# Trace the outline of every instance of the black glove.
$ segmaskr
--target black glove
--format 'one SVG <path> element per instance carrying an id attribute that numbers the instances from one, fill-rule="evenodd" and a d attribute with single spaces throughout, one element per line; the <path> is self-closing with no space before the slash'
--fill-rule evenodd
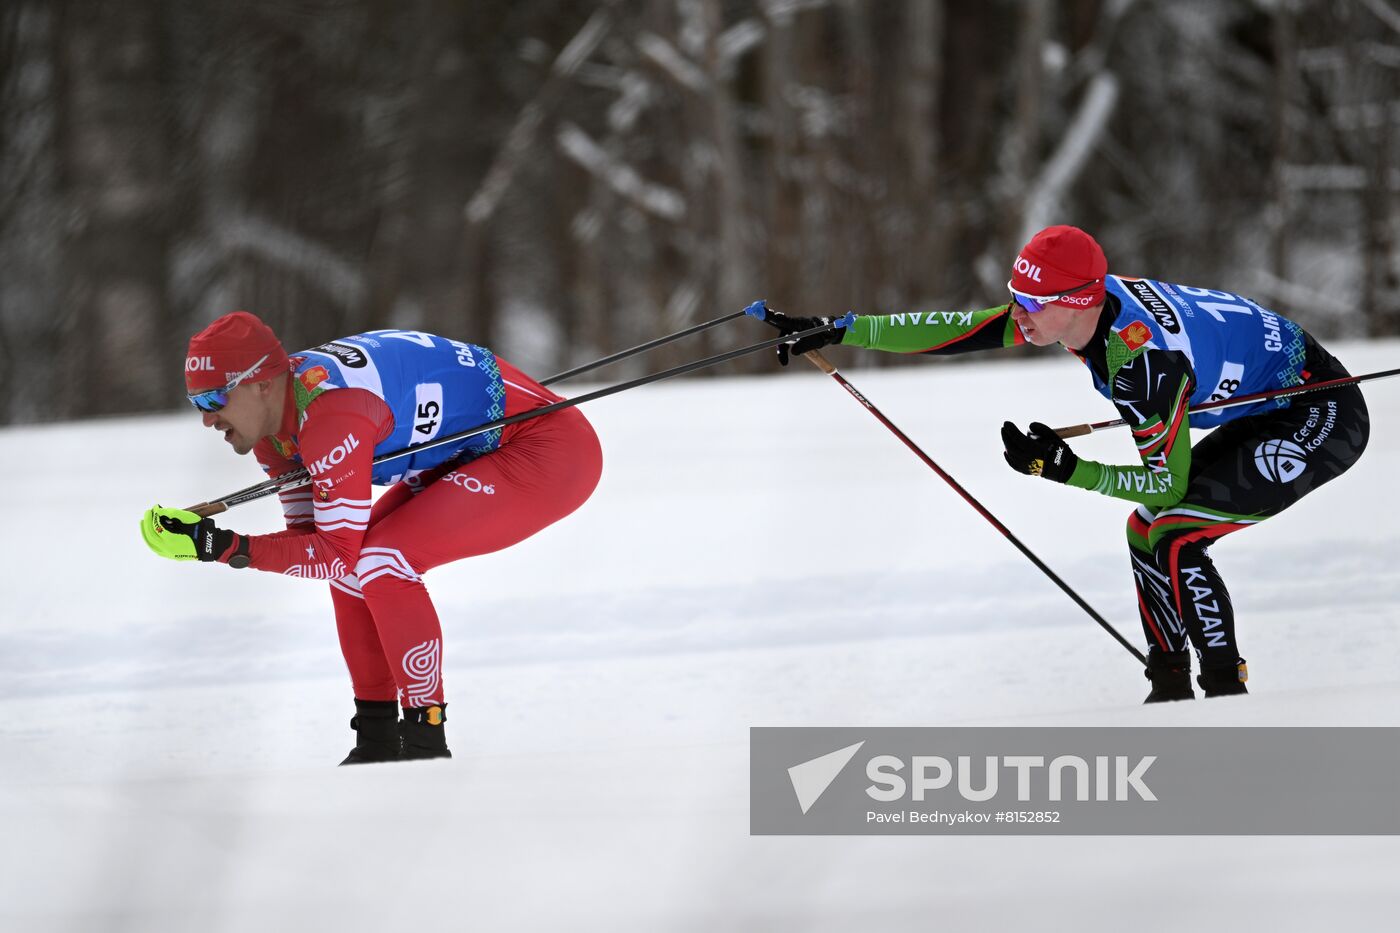
<path id="1" fill-rule="evenodd" d="M 842 342 L 846 328 L 854 321 L 855 315 L 850 313 L 840 318 L 820 317 L 795 317 L 767 308 L 766 302 L 758 301 L 749 306 L 745 311 L 751 316 L 759 318 L 771 326 L 777 328 L 782 336 L 788 335 L 835 323 L 836 327 L 831 330 L 802 338 L 777 346 L 777 357 L 782 366 L 788 365 L 790 354 L 798 355 Z"/>
<path id="2" fill-rule="evenodd" d="M 1007 421 L 1002 425 L 1001 434 L 1005 450 L 1004 455 L 1007 462 L 1013 469 L 1025 474 L 1036 475 L 1061 483 L 1067 482 L 1077 466 L 1078 458 L 1055 432 L 1043 423 L 1036 422 L 1030 423 L 1029 432 L 1024 434 L 1011 422 Z"/>

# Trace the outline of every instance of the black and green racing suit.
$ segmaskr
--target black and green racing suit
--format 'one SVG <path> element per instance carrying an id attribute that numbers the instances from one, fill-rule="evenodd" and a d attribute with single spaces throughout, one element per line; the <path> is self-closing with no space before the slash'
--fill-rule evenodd
<path id="1" fill-rule="evenodd" d="M 1136 503 L 1126 526 L 1139 614 L 1150 652 L 1176 652 L 1195 647 L 1202 673 L 1243 667 L 1236 641 L 1232 600 L 1206 549 L 1214 540 L 1279 513 L 1350 467 L 1365 448 L 1370 423 L 1360 389 L 1351 385 L 1309 394 L 1287 404 L 1228 421 L 1192 447 L 1189 432 L 1189 402 L 1198 378 L 1184 352 L 1149 345 L 1135 347 L 1123 340 L 1120 299 L 1108 294 L 1092 341 L 1074 354 L 1091 369 L 1099 385 L 1111 387 L 1111 401 L 1130 426 L 1141 462 L 1119 466 L 1080 459 L 1067 484 Z M 894 352 L 945 355 L 1017 346 L 1026 343 L 1007 306 L 964 312 L 923 312 L 857 316 L 845 332 L 841 344 Z M 1310 336 L 1298 329 L 1304 341 L 1298 381 L 1322 381 L 1348 375 L 1340 363 Z M 1307 450 L 1306 468 L 1291 477 L 1280 476 L 1276 463 L 1260 456 L 1283 442 Z"/>

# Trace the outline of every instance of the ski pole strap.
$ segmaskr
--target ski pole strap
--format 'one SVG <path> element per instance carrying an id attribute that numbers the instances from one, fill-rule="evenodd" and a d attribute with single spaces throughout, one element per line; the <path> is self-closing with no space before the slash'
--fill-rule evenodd
<path id="1" fill-rule="evenodd" d="M 835 323 L 822 325 L 793 334 L 776 337 L 612 386 L 489 422 L 427 443 L 375 457 L 371 464 L 378 465 L 390 460 L 459 442 L 481 434 L 580 405 L 587 402 L 722 363 L 747 355 L 776 347 L 784 343 L 830 331 Z M 232 507 L 288 489 L 310 484 L 309 474 L 303 469 L 297 469 L 222 497 L 192 506 L 188 510 L 205 517 L 218 514 Z"/>
<path id="2" fill-rule="evenodd" d="M 1273 399 L 1280 399 L 1392 376 L 1400 375 L 1400 368 L 1354 376 L 1350 376 L 1251 394 L 1213 402 L 1204 403 L 1189 410 L 1188 414 L 1210 410 L 1231 407 Z M 1073 425 L 1055 429 L 1055 433 L 1062 439 L 1086 435 L 1098 430 L 1128 425 L 1127 420 L 1119 418 L 1098 422 Z"/>

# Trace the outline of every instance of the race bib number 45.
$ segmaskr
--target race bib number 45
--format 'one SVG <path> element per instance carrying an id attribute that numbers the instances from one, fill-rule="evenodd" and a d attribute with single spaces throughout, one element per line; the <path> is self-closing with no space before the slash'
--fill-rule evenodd
<path id="1" fill-rule="evenodd" d="M 443 420 L 443 408 L 442 385 L 438 383 L 418 384 L 415 391 L 415 402 L 414 425 L 409 445 L 423 444 L 433 440 L 439 433 Z"/>

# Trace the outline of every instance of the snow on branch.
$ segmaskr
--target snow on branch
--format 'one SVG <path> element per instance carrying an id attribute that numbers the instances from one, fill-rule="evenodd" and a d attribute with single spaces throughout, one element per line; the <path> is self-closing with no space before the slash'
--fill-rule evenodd
<path id="1" fill-rule="evenodd" d="M 1356 306 L 1352 303 L 1340 300 L 1332 295 L 1295 282 L 1283 279 L 1263 269 L 1254 269 L 1253 274 L 1253 289 L 1272 303 L 1280 301 L 1298 308 L 1309 308 L 1339 315 L 1346 315 L 1356 311 Z"/>
<path id="2" fill-rule="evenodd" d="M 1038 230 L 1047 225 L 1052 217 L 1059 212 L 1065 192 L 1078 176 L 1097 144 L 1115 107 L 1120 91 L 1118 79 L 1105 70 L 1094 76 L 1079 107 L 1057 149 L 1042 171 L 1028 195 L 1020 242 L 1024 242 Z"/>
<path id="3" fill-rule="evenodd" d="M 1365 167 L 1344 164 L 1322 165 L 1308 165 L 1292 164 L 1283 167 L 1283 180 L 1289 187 L 1300 190 L 1329 191 L 1359 191 L 1371 184 Z M 1400 191 L 1400 170 L 1392 168 L 1385 176 L 1391 190 Z"/>
<path id="4" fill-rule="evenodd" d="M 680 85 L 698 94 L 707 93 L 712 82 L 704 70 L 683 52 L 663 37 L 651 32 L 643 32 L 636 41 L 637 49 L 643 58 L 654 64 Z M 719 35 L 716 40 L 719 76 L 724 80 L 732 77 L 735 64 L 739 58 L 763 41 L 767 32 L 765 25 L 757 19 L 750 18 L 737 23 Z"/>
<path id="5" fill-rule="evenodd" d="M 764 0 L 762 7 L 764 15 L 772 22 L 781 23 L 789 22 L 799 11 L 822 8 L 829 6 L 833 0 Z"/>
<path id="6" fill-rule="evenodd" d="M 516 171 L 527 155 L 545 115 L 560 95 L 564 80 L 577 70 L 602 41 L 609 25 L 610 10 L 607 6 L 595 12 L 555 59 L 550 75 L 533 99 L 522 108 L 479 187 L 467 203 L 465 214 L 470 224 L 479 224 L 489 219 L 495 212 L 514 179 Z"/>
<path id="7" fill-rule="evenodd" d="M 598 46 L 607 30 L 608 18 L 604 9 L 594 13 L 574 37 L 557 56 L 552 67 L 552 73 L 561 76 L 566 76 L 574 72 Z"/>
<path id="8" fill-rule="evenodd" d="M 561 152 L 615 192 L 646 212 L 669 221 L 678 221 L 686 215 L 685 199 L 674 190 L 645 180 L 631 167 L 607 152 L 581 129 L 572 123 L 563 123 L 555 137 Z"/>
<path id="9" fill-rule="evenodd" d="M 221 220 L 216 233 L 219 244 L 227 251 L 239 250 L 271 264 L 289 269 L 299 274 L 343 306 L 354 307 L 362 303 L 367 291 L 362 269 L 337 255 L 327 247 L 296 232 L 264 218 L 243 214 Z"/>
<path id="10" fill-rule="evenodd" d="M 466 210 L 467 219 L 473 224 L 478 224 L 488 219 L 495 211 L 512 181 L 517 167 L 527 151 L 543 118 L 543 108 L 535 101 L 531 101 L 520 112 L 482 183 L 468 203 Z"/>
<path id="11" fill-rule="evenodd" d="M 681 85 L 698 94 L 706 93 L 710 83 L 705 73 L 664 38 L 650 32 L 643 32 L 636 41 L 637 47 L 642 56 L 658 66 Z"/>
<path id="12" fill-rule="evenodd" d="M 1348 64 L 1352 57 L 1352 51 L 1335 46 L 1299 50 L 1296 54 L 1296 60 L 1299 68 L 1310 70 L 1340 70 Z M 1387 68 L 1400 68 L 1400 48 L 1384 42 L 1373 40 L 1355 42 L 1354 51 L 1368 60 Z"/>
<path id="13" fill-rule="evenodd" d="M 735 61 L 764 40 L 767 31 L 765 26 L 757 20 L 752 18 L 741 21 L 723 32 L 718 38 L 716 42 L 722 70 L 727 72 L 732 68 Z"/>
<path id="14" fill-rule="evenodd" d="M 622 133 L 630 131 L 643 111 L 653 99 L 652 84 L 641 76 L 628 72 L 622 78 L 621 94 L 609 107 L 607 113 L 607 124 L 613 132 Z"/>
<path id="15" fill-rule="evenodd" d="M 1361 0 L 1362 5 L 1366 7 L 1374 16 L 1395 31 L 1400 33 L 1400 14 L 1389 7 L 1385 0 Z"/>

